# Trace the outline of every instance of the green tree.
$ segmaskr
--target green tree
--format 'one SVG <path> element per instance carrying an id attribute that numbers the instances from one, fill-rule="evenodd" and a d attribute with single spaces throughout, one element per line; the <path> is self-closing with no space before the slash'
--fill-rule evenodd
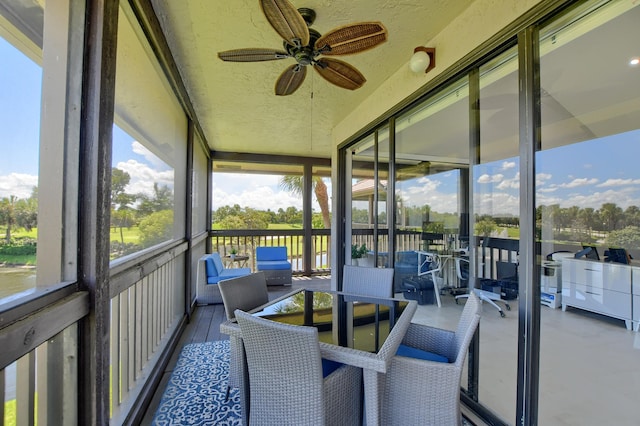
<path id="1" fill-rule="evenodd" d="M 262 211 L 246 207 L 241 217 L 245 224 L 245 229 L 267 229 L 269 224 L 268 219 L 269 215 Z"/>
<path id="2" fill-rule="evenodd" d="M 580 225 L 578 221 L 580 209 L 578 206 L 573 206 L 566 209 L 565 210 L 565 214 L 567 218 L 567 222 L 570 227 L 574 230 L 581 230 Z"/>
<path id="3" fill-rule="evenodd" d="M 214 223 L 218 223 L 224 220 L 225 217 L 230 216 L 238 216 L 238 217 L 242 215 L 242 209 L 239 204 L 236 204 L 232 206 L 222 206 L 215 210 L 212 215 L 212 219 Z M 231 227 L 227 229 L 232 229 Z"/>
<path id="4" fill-rule="evenodd" d="M 221 229 L 229 230 L 232 229 L 246 229 L 246 224 L 240 216 L 232 215 L 227 215 L 222 219 L 216 222 Z"/>
<path id="5" fill-rule="evenodd" d="M 590 237 L 597 221 L 597 216 L 594 209 L 589 207 L 590 208 L 582 208 L 578 214 L 579 219 L 584 225 Z"/>
<path id="6" fill-rule="evenodd" d="M 489 236 L 497 227 L 496 223 L 491 219 L 483 219 L 475 223 L 475 231 L 476 235 L 485 236 Z"/>
<path id="7" fill-rule="evenodd" d="M 442 222 L 431 222 L 427 224 L 424 224 L 423 229 L 424 232 L 437 233 L 444 233 L 444 223 Z"/>
<path id="8" fill-rule="evenodd" d="M 267 229 L 270 222 L 273 216 L 273 212 L 256 210 L 248 207 L 242 208 L 237 204 L 233 206 L 223 206 L 217 209 L 213 214 L 213 220 L 221 229 Z"/>
<path id="9" fill-rule="evenodd" d="M 629 206 L 624 212 L 624 221 L 627 226 L 640 226 L 640 208 L 637 206 Z"/>
<path id="10" fill-rule="evenodd" d="M 124 239 L 123 228 L 129 228 L 136 223 L 136 215 L 133 209 L 127 207 L 123 207 L 118 210 L 113 210 L 111 216 L 111 225 L 119 228 L 121 240 L 121 243 L 124 243 Z"/>
<path id="11" fill-rule="evenodd" d="M 152 213 L 167 210 L 173 210 L 173 191 L 169 186 L 163 185 L 159 185 L 158 183 L 154 183 L 153 190 L 153 195 L 149 196 L 141 193 L 137 197 L 140 201 L 137 209 L 141 216 L 146 216 Z"/>
<path id="12" fill-rule="evenodd" d="M 130 175 L 126 172 L 117 168 L 112 168 L 111 191 L 111 226 L 119 228 L 121 241 L 124 245 L 123 228 L 133 225 L 134 215 L 131 206 L 136 200 L 136 195 L 126 193 L 126 188 L 130 181 Z"/>
<path id="13" fill-rule="evenodd" d="M 606 241 L 606 245 L 613 247 L 620 247 L 628 249 L 636 249 L 640 248 L 640 227 L 636 226 L 629 226 L 625 228 L 620 230 L 615 230 L 608 234 Z"/>
<path id="14" fill-rule="evenodd" d="M 322 229 L 324 225 L 323 218 L 321 213 L 313 213 L 312 218 L 312 228 L 317 229 Z"/>
<path id="15" fill-rule="evenodd" d="M 604 203 L 601 207 L 599 211 L 600 216 L 605 226 L 605 230 L 611 231 L 616 230 L 619 223 L 623 216 L 623 210 L 614 203 Z"/>
<path id="16" fill-rule="evenodd" d="M 6 225 L 5 240 L 8 245 L 11 241 L 11 233 L 12 229 L 16 224 L 16 205 L 18 198 L 13 195 L 8 196 L 10 197 L 5 197 L 0 200 L 0 224 Z"/>
<path id="17" fill-rule="evenodd" d="M 152 213 L 140 221 L 139 227 L 140 235 L 140 241 L 143 247 L 150 247 L 165 241 L 172 239 L 173 227 L 173 210 L 165 210 Z"/>
<path id="18" fill-rule="evenodd" d="M 290 206 L 285 211 L 285 219 L 284 223 L 291 224 L 301 224 L 302 222 L 302 211 L 299 211 L 296 207 Z"/>
<path id="19" fill-rule="evenodd" d="M 559 204 L 556 204 L 549 206 L 545 209 L 544 216 L 543 220 L 548 223 L 551 223 L 555 231 L 556 232 L 560 232 L 562 228 L 561 215 L 561 210 Z"/>
<path id="20" fill-rule="evenodd" d="M 327 187 L 321 176 L 312 176 L 312 187 L 316 196 L 316 200 L 319 204 L 324 224 L 324 228 L 331 228 L 331 220 L 329 206 L 329 199 Z M 301 196 L 303 195 L 303 176 L 299 175 L 287 175 L 282 177 L 279 184 L 281 188 L 291 193 Z"/>
<path id="21" fill-rule="evenodd" d="M 367 224 L 369 221 L 369 217 L 368 210 L 366 209 L 361 209 L 353 208 L 352 211 L 352 222 L 356 223 L 360 223 Z"/>
<path id="22" fill-rule="evenodd" d="M 126 172 L 117 168 L 112 168 L 111 189 L 111 200 L 112 210 L 116 210 L 121 207 L 131 205 L 135 200 L 135 196 L 131 194 L 126 194 L 126 188 L 130 181 L 130 175 Z"/>
<path id="23" fill-rule="evenodd" d="M 37 187 L 33 187 L 32 192 L 29 198 L 18 200 L 16 204 L 16 221 L 17 225 L 24 228 L 29 231 L 37 227 L 38 203 L 38 191 Z"/>

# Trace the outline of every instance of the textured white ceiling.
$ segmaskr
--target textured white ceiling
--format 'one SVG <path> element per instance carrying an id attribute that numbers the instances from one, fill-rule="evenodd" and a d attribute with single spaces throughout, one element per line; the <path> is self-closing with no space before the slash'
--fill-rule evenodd
<path id="1" fill-rule="evenodd" d="M 360 0 L 293 0 L 294 6 L 315 9 L 317 17 L 312 27 L 322 34 L 336 27 L 360 21 L 381 21 L 388 29 L 388 41 L 374 49 L 356 55 L 339 57 L 361 71 L 368 81 L 355 92 L 332 86 L 310 68 L 302 86 L 292 96 L 278 97 L 274 95 L 274 85 L 281 72 L 288 66 L 294 63 L 294 59 L 254 63 L 223 62 L 216 56 L 219 51 L 251 47 L 282 49 L 282 41 L 263 15 L 258 0 L 152 0 L 210 146 L 215 151 L 280 154 L 322 157 L 330 157 L 333 144 L 331 134 L 333 127 L 401 67 L 406 67 L 415 47 L 426 43 L 475 0 L 406 0 L 402 1 Z"/>

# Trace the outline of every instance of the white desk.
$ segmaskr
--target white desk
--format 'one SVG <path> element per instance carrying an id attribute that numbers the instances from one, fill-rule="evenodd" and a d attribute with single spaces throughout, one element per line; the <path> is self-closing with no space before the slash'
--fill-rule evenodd
<path id="1" fill-rule="evenodd" d="M 640 319 L 640 304 L 634 306 L 632 294 L 632 279 L 635 274 L 640 279 L 640 268 L 618 263 L 611 263 L 584 259 L 566 258 L 562 260 L 562 306 L 563 312 L 569 306 L 598 313 L 625 321 L 626 328 L 632 330 L 634 317 Z M 635 284 L 640 287 L 640 280 Z M 633 273 L 637 268 L 637 273 Z"/>

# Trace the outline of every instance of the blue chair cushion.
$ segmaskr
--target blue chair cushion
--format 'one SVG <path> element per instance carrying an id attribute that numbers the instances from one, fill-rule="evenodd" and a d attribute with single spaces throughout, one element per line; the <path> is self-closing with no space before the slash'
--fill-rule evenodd
<path id="1" fill-rule="evenodd" d="M 396 355 L 406 357 L 424 360 L 445 363 L 450 363 L 447 357 L 438 354 L 401 344 L 398 348 Z"/>
<path id="2" fill-rule="evenodd" d="M 277 246 L 275 247 L 256 247 L 256 261 L 287 261 L 287 246 Z"/>
<path id="3" fill-rule="evenodd" d="M 221 280 L 233 278 L 250 274 L 252 269 L 248 268 L 241 268 L 229 269 L 225 268 L 218 253 L 211 253 L 205 260 L 205 266 L 207 278 L 207 284 L 216 284 Z"/>
<path id="4" fill-rule="evenodd" d="M 206 269 L 206 273 L 208 278 L 215 277 L 219 275 L 218 269 L 216 267 L 213 259 L 210 255 L 205 261 Z"/>
<path id="5" fill-rule="evenodd" d="M 342 366 L 343 364 L 338 362 L 322 358 L 322 362 L 323 378 L 327 377 L 333 372 Z"/>
<path id="6" fill-rule="evenodd" d="M 257 270 L 287 270 L 291 269 L 291 263 L 285 260 L 284 261 L 256 261 Z"/>

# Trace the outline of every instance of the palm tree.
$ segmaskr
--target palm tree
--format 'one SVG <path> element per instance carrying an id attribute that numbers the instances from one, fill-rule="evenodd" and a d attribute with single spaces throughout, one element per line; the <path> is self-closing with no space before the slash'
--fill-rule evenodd
<path id="1" fill-rule="evenodd" d="M 324 228 L 331 228 L 331 222 L 329 208 L 329 200 L 327 187 L 320 176 L 313 176 L 312 185 L 316 198 L 321 210 Z M 282 177 L 279 184 L 281 188 L 291 193 L 301 196 L 303 195 L 303 177 L 299 175 L 294 176 L 292 175 L 287 175 Z"/>

